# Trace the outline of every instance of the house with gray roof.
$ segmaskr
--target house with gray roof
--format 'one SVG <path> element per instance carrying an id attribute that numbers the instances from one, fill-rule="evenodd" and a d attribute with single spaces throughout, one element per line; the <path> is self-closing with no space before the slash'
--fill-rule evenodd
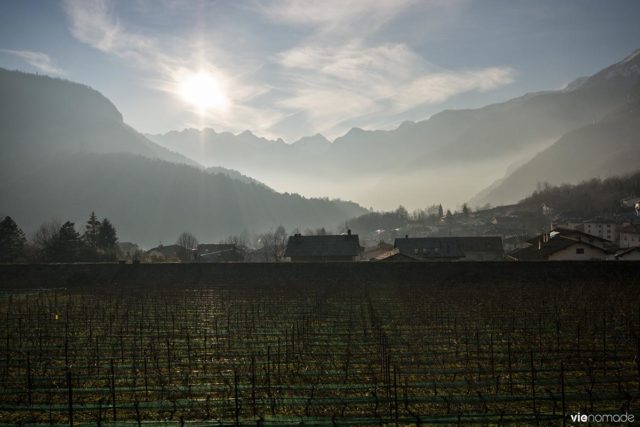
<path id="1" fill-rule="evenodd" d="M 405 235 L 405 238 L 399 238 L 395 239 L 394 247 L 398 249 L 402 254 L 422 259 L 426 261 L 452 261 L 456 260 L 475 261 L 498 261 L 504 259 L 504 252 L 501 237 L 497 236 L 442 237 L 427 237 L 411 238 Z"/>
<path id="2" fill-rule="evenodd" d="M 605 245 L 602 244 L 603 239 L 580 232 L 576 230 L 560 229 L 556 229 L 551 232 L 542 234 L 535 238 L 529 240 L 530 246 L 516 251 L 510 254 L 509 258 L 519 261 L 548 261 L 607 260 L 610 256 L 610 252 Z"/>
<path id="3" fill-rule="evenodd" d="M 345 261 L 357 261 L 363 249 L 360 245 L 358 235 L 351 234 L 350 229 L 347 234 L 341 235 L 322 235 L 304 236 L 299 233 L 289 237 L 286 249 L 284 256 L 294 262 L 322 262 Z"/>
<path id="4" fill-rule="evenodd" d="M 197 262 L 240 262 L 244 261 L 245 255 L 244 250 L 235 244 L 199 244 L 197 248 L 196 259 Z"/>

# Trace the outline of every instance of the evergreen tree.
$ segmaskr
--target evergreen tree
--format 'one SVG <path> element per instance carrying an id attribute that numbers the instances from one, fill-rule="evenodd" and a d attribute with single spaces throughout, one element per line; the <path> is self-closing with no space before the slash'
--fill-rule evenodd
<path id="1" fill-rule="evenodd" d="M 439 218 L 443 218 L 444 216 L 443 208 L 441 204 L 439 204 L 438 207 L 438 216 Z"/>
<path id="2" fill-rule="evenodd" d="M 100 225 L 97 237 L 97 247 L 105 251 L 116 251 L 117 237 L 116 230 L 107 218 L 105 218 Z"/>
<path id="3" fill-rule="evenodd" d="M 467 204 L 468 203 L 464 203 L 462 206 L 462 214 L 466 217 L 468 217 L 470 213 L 470 209 Z"/>
<path id="4" fill-rule="evenodd" d="M 24 233 L 13 220 L 11 217 L 7 216 L 0 223 L 0 262 L 12 262 L 25 257 L 26 253 L 26 239 Z"/>
<path id="5" fill-rule="evenodd" d="M 92 210 L 90 217 L 85 226 L 85 232 L 83 237 L 88 246 L 92 248 L 97 248 L 97 241 L 101 223 L 97 218 L 94 212 Z"/>
<path id="6" fill-rule="evenodd" d="M 49 248 L 49 259 L 58 262 L 73 262 L 80 261 L 84 247 L 80 234 L 75 230 L 74 223 L 67 221 L 62 226 L 60 229 L 56 239 Z"/>

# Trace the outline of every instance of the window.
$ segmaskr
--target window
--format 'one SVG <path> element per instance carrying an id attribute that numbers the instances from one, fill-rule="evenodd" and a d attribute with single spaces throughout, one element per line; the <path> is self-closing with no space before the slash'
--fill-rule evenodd
<path id="1" fill-rule="evenodd" d="M 576 254 L 584 254 L 584 248 L 576 248 Z"/>

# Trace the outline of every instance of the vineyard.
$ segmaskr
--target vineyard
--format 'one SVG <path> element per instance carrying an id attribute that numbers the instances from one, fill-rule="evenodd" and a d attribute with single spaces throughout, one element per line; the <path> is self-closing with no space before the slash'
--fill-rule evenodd
<path id="1" fill-rule="evenodd" d="M 374 284 L 327 281 L 321 284 L 237 285 L 130 287 L 89 286 L 84 288 L 0 290 L 0 423 L 48 425 L 401 425 L 562 425 L 574 413 L 633 413 L 640 407 L 640 295 L 636 285 L 621 283 Z"/>

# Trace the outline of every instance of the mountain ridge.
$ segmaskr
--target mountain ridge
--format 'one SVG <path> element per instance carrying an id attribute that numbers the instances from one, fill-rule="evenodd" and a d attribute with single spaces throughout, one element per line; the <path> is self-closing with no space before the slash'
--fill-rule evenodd
<path id="1" fill-rule="evenodd" d="M 131 240 L 148 247 L 160 242 L 174 242 L 181 231 L 190 231 L 203 241 L 216 241 L 233 234 L 264 232 L 281 224 L 288 228 L 339 227 L 347 219 L 366 210 L 355 203 L 338 200 L 305 198 L 299 195 L 280 193 L 235 171 L 216 168 L 207 171 L 199 164 L 155 144 L 124 123 L 121 115 L 112 103 L 98 92 L 85 86 L 63 80 L 0 69 L 0 145 L 3 154 L 0 158 L 0 212 L 13 217 L 25 231 L 32 232 L 43 222 L 58 219 L 83 223 L 91 211 L 108 218 L 114 223 L 122 240 Z M 246 134 L 245 138 L 252 140 L 258 137 Z"/>
<path id="2" fill-rule="evenodd" d="M 181 146 L 194 145 L 196 140 L 203 145 L 198 153 L 189 153 L 196 159 L 207 158 L 202 162 L 239 170 L 281 191 L 311 192 L 301 183 L 323 177 L 327 184 L 314 182 L 313 191 L 327 193 L 338 190 L 338 196 L 389 209 L 400 204 L 411 205 L 411 200 L 420 199 L 431 203 L 460 204 L 471 199 L 506 174 L 508 165 L 525 162 L 547 148 L 566 133 L 599 120 L 628 101 L 629 92 L 636 85 L 639 56 L 636 52 L 586 78 L 579 77 L 562 89 L 532 92 L 501 102 L 474 109 L 444 110 L 423 121 L 404 123 L 392 130 L 368 130 L 355 127 L 316 152 L 308 153 L 292 144 L 250 146 L 236 138 L 219 141 L 208 140 L 206 131 L 192 133 L 191 138 L 179 139 L 175 134 L 153 137 L 154 142 L 179 152 Z M 464 183 L 463 173 L 474 175 Z M 421 183 L 436 182 L 432 188 Z M 513 193 L 513 202 L 521 195 Z"/>

